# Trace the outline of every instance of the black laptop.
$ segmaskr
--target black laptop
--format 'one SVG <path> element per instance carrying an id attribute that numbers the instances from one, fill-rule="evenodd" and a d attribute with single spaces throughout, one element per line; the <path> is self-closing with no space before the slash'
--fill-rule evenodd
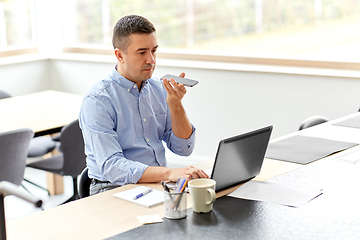
<path id="1" fill-rule="evenodd" d="M 216 192 L 226 189 L 251 179 L 258 175 L 260 172 L 272 131 L 273 126 L 270 126 L 220 141 L 217 152 L 213 168 L 205 171 L 207 172 L 211 172 L 211 178 L 216 181 Z"/>

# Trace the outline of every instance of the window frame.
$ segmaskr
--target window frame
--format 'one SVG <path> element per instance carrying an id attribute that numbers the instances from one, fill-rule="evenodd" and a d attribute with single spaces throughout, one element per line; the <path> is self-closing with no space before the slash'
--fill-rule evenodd
<path id="1" fill-rule="evenodd" d="M 264 56 L 254 55 L 231 55 L 228 53 L 215 53 L 211 51 L 198 51 L 178 49 L 166 49 L 160 48 L 157 52 L 157 59 L 166 59 L 186 61 L 209 62 L 214 64 L 219 63 L 226 65 L 235 64 L 265 66 L 268 68 L 274 67 L 270 72 L 281 72 L 281 68 L 298 68 L 319 69 L 328 71 L 328 75 L 332 74 L 330 70 L 351 71 L 360 71 L 360 62 L 350 61 L 341 61 L 314 59 L 310 59 L 294 57 L 268 55 Z M 38 14 L 33 27 L 37 29 L 36 34 L 37 44 L 32 46 L 26 46 L 22 48 L 6 48 L 0 50 L 0 57 L 18 56 L 25 54 L 32 54 L 36 53 L 50 57 L 56 54 L 76 53 L 79 54 L 91 54 L 109 56 L 113 56 L 113 50 L 111 45 L 94 45 L 88 44 L 66 45 L 61 41 L 63 36 L 57 29 L 61 28 L 61 2 L 56 0 L 53 4 L 42 0 L 31 0 L 34 4 L 34 10 Z M 53 18 L 48 18 L 48 11 L 53 12 Z M 360 75 L 360 73 L 355 72 L 354 76 Z M 53 25 L 53 29 L 48 27 Z"/>
<path id="2" fill-rule="evenodd" d="M 10 47 L 3 50 L 0 50 L 0 58 L 3 57 L 9 57 L 22 55 L 27 54 L 33 54 L 38 53 L 38 47 L 36 46 L 32 46 L 34 47 L 15 48 L 12 48 Z"/>
<path id="3" fill-rule="evenodd" d="M 268 57 L 242 56 L 238 55 L 216 54 L 203 51 L 204 52 L 196 52 L 188 50 L 166 49 L 159 49 L 157 52 L 157 58 L 179 60 L 199 61 L 208 62 L 233 63 L 238 64 L 266 65 L 267 66 L 292 67 L 309 68 L 329 69 L 338 70 L 351 70 L 360 71 L 360 62 L 348 61 L 344 61 L 318 60 L 294 58 L 276 57 L 277 56 Z M 76 46 L 63 46 L 63 53 L 97 54 L 104 55 L 113 55 L 112 47 L 102 47 Z"/>

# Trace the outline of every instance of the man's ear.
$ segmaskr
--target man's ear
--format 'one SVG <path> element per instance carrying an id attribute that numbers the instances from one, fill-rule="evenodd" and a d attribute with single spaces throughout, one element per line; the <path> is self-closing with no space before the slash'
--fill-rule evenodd
<path id="1" fill-rule="evenodd" d="M 114 53 L 119 62 L 122 63 L 124 62 L 123 55 L 124 55 L 123 50 L 122 52 L 119 48 L 115 48 L 114 51 Z"/>

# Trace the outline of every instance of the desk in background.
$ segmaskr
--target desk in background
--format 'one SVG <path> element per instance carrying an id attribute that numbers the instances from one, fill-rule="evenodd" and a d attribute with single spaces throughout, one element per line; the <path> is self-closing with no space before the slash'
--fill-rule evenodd
<path id="1" fill-rule="evenodd" d="M 50 90 L 47 91 L 39 92 L 0 100 L 0 111 L 2 115 L 0 119 L 0 131 L 9 131 L 24 128 L 30 128 L 35 132 L 35 136 L 40 136 L 60 132 L 61 128 L 71 122 L 77 119 L 78 117 L 83 97 L 82 95 L 73 94 Z M 63 180 L 62 176 L 50 173 L 47 173 L 47 179 L 48 189 L 51 194 L 59 194 L 63 192 Z"/>
<path id="2" fill-rule="evenodd" d="M 260 239 L 262 234 L 273 239 L 306 239 L 301 236 L 312 236 L 315 231 L 319 231 L 318 239 L 322 239 L 321 234 L 325 232 L 325 236 L 332 236 L 338 239 L 346 239 L 349 229 L 360 228 L 356 225 L 360 221 L 350 222 L 358 217 L 359 207 L 352 203 L 353 211 L 347 210 L 347 217 L 325 219 L 318 216 L 323 210 L 337 214 L 341 214 L 343 206 L 338 205 L 341 199 L 332 200 L 331 196 L 336 196 L 339 185 L 333 188 L 330 187 L 337 181 L 351 187 L 358 182 L 351 183 L 351 179 L 358 180 L 357 173 L 359 166 L 350 169 L 338 171 L 336 166 L 332 166 L 336 157 L 354 149 L 350 149 L 306 165 L 278 161 L 269 159 L 265 159 L 260 175 L 255 179 L 261 181 L 268 180 L 281 182 L 285 181 L 296 183 L 296 177 L 302 175 L 301 179 L 307 179 L 322 186 L 322 182 L 327 183 L 324 187 L 332 189 L 327 193 L 324 188 L 324 194 L 306 205 L 299 208 L 292 208 L 280 205 L 232 198 L 224 195 L 236 189 L 236 187 L 217 193 L 218 200 L 214 204 L 214 212 L 209 214 L 195 217 L 190 208 L 185 226 L 181 224 L 181 220 L 167 220 L 161 225 L 154 225 L 142 226 L 135 217 L 140 215 L 159 214 L 162 218 L 164 214 L 164 206 L 160 205 L 149 209 L 112 197 L 113 193 L 130 189 L 137 185 L 129 185 L 66 204 L 41 212 L 6 222 L 8 239 L 106 239 L 124 233 L 121 237 L 134 236 L 129 234 L 140 229 L 148 228 L 151 230 L 164 227 L 175 227 L 184 234 L 201 224 L 208 235 L 213 231 L 221 232 L 225 230 L 214 226 L 215 220 L 219 224 L 223 223 L 236 225 L 237 217 L 225 211 L 230 207 L 235 208 L 234 212 L 248 217 L 244 220 L 243 224 L 260 223 L 258 229 L 252 228 L 248 231 L 243 226 L 241 232 L 244 239 Z M 294 133 L 286 136 L 291 136 L 296 134 L 321 137 L 329 137 L 336 140 L 349 141 L 360 143 L 360 130 L 330 125 L 333 121 L 318 126 Z M 358 195 L 343 189 L 339 194 L 349 193 L 346 197 L 353 197 L 355 201 L 359 200 Z M 309 235 L 303 235 L 296 233 L 296 224 L 299 224 L 301 232 L 310 229 Z M 141 184 L 157 189 L 162 190 L 161 184 Z M 312 178 L 312 172 L 317 172 L 319 168 L 328 170 Z M 165 233 L 160 231 L 156 237 L 167 239 Z M 330 182 L 331 175 L 327 176 L 327 171 L 336 172 Z M 188 194 L 188 207 L 192 208 L 192 201 Z M 205 170 L 212 163 L 210 162 L 203 164 Z M 320 219 L 326 221 L 317 225 L 313 225 Z M 316 212 L 312 213 L 317 207 L 322 207 Z M 346 198 L 344 203 L 353 200 Z M 348 118 L 359 114 L 349 115 Z M 342 121 L 345 117 L 336 121 Z M 325 163 L 325 167 L 320 166 Z M 348 229 L 343 229 L 345 225 Z M 345 219 L 349 219 L 348 223 Z"/>
<path id="3" fill-rule="evenodd" d="M 3 115 L 0 119 L 0 127 L 1 131 L 8 131 L 23 128 L 30 128 L 35 132 L 35 136 L 39 136 L 56 133 L 60 131 L 62 127 L 75 120 L 78 118 L 79 112 L 83 97 L 82 95 L 73 94 L 50 90 L 46 91 L 40 92 L 14 97 L 8 98 L 0 100 L 0 111 Z"/>

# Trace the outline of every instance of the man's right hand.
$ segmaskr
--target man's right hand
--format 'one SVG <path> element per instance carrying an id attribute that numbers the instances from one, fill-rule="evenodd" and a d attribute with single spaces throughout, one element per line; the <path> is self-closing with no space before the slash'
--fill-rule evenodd
<path id="1" fill-rule="evenodd" d="M 176 182 L 179 178 L 184 178 L 189 180 L 201 178 L 209 178 L 209 177 L 203 170 L 192 166 L 187 166 L 189 167 L 177 168 L 171 169 L 170 172 L 169 178 L 168 180 Z"/>
<path id="2" fill-rule="evenodd" d="M 141 183 L 159 182 L 162 181 L 171 181 L 175 182 L 180 178 L 184 178 L 188 180 L 190 180 L 200 178 L 209 178 L 209 176 L 201 169 L 191 166 L 179 168 L 154 167 L 149 166 L 144 172 L 142 176 L 138 182 Z"/>

